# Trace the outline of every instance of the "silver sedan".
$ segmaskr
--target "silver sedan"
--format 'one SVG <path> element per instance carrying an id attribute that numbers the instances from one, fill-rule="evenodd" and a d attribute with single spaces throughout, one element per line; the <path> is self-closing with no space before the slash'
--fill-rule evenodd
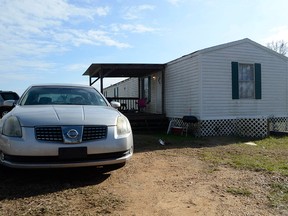
<path id="1" fill-rule="evenodd" d="M 55 168 L 114 165 L 115 169 L 123 166 L 133 153 L 133 137 L 131 127 L 128 119 L 115 108 L 120 107 L 119 103 L 112 101 L 110 105 L 107 100 L 94 88 L 90 86 L 80 85 L 35 85 L 28 88 L 23 94 L 12 111 L 5 115 L 0 121 L 0 163 L 8 167 L 21 168 Z"/>

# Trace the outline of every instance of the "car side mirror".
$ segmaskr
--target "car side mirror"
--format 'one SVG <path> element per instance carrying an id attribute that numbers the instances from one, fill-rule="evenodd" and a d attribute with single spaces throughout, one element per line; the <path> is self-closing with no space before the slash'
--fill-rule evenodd
<path id="1" fill-rule="evenodd" d="M 16 102 L 15 100 L 5 100 L 3 103 L 4 106 L 13 107 L 15 106 Z"/>
<path id="2" fill-rule="evenodd" d="M 120 103 L 115 101 L 111 101 L 110 104 L 112 107 L 116 109 L 120 107 L 122 105 Z"/>

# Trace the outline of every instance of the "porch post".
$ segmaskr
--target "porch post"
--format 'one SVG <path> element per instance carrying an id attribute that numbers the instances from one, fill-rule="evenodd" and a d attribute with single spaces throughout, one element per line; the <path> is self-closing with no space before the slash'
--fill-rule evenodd
<path id="1" fill-rule="evenodd" d="M 138 97 L 140 100 L 141 96 L 141 79 L 142 78 L 138 77 Z"/>
<path id="2" fill-rule="evenodd" d="M 165 65 L 164 67 L 161 71 L 162 77 L 162 114 L 165 114 Z"/>
<path id="3" fill-rule="evenodd" d="M 100 74 L 100 90 L 103 95 L 103 76 L 102 69 L 101 67 Z"/>

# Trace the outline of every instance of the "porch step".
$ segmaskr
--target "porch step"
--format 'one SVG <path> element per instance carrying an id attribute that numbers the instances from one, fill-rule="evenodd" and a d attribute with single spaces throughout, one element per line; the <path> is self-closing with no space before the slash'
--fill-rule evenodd
<path id="1" fill-rule="evenodd" d="M 133 131 L 138 131 L 155 132 L 166 131 L 168 127 L 169 122 L 167 117 L 165 115 L 161 114 L 140 113 L 139 113 L 125 113 L 126 116 L 129 120 Z"/>

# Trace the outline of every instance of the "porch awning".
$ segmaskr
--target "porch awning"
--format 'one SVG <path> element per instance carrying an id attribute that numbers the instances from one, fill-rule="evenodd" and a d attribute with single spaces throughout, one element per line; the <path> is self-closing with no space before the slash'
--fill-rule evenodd
<path id="1" fill-rule="evenodd" d="M 165 64 L 107 64 L 103 63 L 105 64 L 91 64 L 88 69 L 87 69 L 83 75 L 86 75 L 95 78 L 114 77 L 144 77 L 152 74 L 162 70 L 164 69 Z"/>
<path id="2" fill-rule="evenodd" d="M 85 75 L 89 76 L 89 85 L 91 86 L 100 79 L 100 87 L 102 94 L 103 92 L 103 78 L 107 77 L 114 78 L 144 77 L 160 71 L 164 71 L 165 64 L 108 64 L 102 63 L 104 64 L 91 64 L 87 70 L 85 71 L 83 75 Z"/>
<path id="3" fill-rule="evenodd" d="M 164 80 L 164 72 L 165 66 L 166 64 L 127 64 L 123 63 L 121 64 L 117 63 L 111 64 L 108 63 L 96 64 L 95 63 L 90 65 L 86 71 L 84 72 L 83 76 L 89 76 L 89 85 L 91 86 L 100 79 L 100 90 L 103 94 L 103 80 L 105 77 L 108 78 L 122 78 L 139 77 L 139 78 L 148 76 L 158 72 L 161 72 L 162 76 L 162 80 Z M 162 113 L 164 113 L 164 84 L 162 84 Z M 140 96 L 140 86 L 138 89 Z M 161 82 L 164 83 L 164 81 Z"/>

